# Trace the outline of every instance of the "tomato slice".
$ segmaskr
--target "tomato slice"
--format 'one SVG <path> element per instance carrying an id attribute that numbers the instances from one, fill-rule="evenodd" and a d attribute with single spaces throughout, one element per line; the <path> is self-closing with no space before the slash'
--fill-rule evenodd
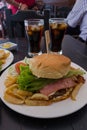
<path id="1" fill-rule="evenodd" d="M 20 74 L 20 65 L 25 66 L 26 66 L 26 64 L 22 62 L 19 62 L 15 64 L 15 68 L 18 74 Z"/>

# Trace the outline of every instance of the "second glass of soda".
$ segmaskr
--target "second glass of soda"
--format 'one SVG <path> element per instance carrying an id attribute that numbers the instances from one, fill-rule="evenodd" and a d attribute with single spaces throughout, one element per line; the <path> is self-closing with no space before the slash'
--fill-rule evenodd
<path id="1" fill-rule="evenodd" d="M 52 41 L 51 44 L 51 48 L 50 48 L 52 52 L 57 52 L 61 54 L 61 46 L 64 35 L 67 28 L 67 24 L 65 19 L 63 18 L 51 18 L 50 21 L 50 26 L 51 40 Z"/>

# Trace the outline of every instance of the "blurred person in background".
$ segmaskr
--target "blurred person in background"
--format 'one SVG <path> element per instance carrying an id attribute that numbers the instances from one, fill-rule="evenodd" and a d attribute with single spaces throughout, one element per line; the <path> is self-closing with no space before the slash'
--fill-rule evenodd
<path id="1" fill-rule="evenodd" d="M 19 10 L 23 10 L 21 11 L 25 10 L 29 10 L 27 9 L 31 10 L 31 9 L 36 11 L 40 11 L 38 10 L 43 9 L 44 5 L 42 0 L 35 0 L 37 1 L 33 0 L 6 0 L 6 1 L 8 4 L 7 8 L 11 9 L 12 10 L 12 14 L 14 14 Z M 20 22 L 19 24 L 19 22 L 15 24 L 15 34 L 19 37 L 23 36 L 24 37 L 25 36 L 24 27 L 24 22 Z"/>
<path id="2" fill-rule="evenodd" d="M 6 1 L 4 0 L 0 0 L 0 27 L 2 32 L 2 36 L 4 39 L 7 33 L 6 30 L 5 15 L 5 10 L 7 7 Z"/>
<path id="3" fill-rule="evenodd" d="M 4 2 L 0 0 L 0 8 L 1 10 L 4 6 Z"/>
<path id="4" fill-rule="evenodd" d="M 39 11 L 39 7 L 40 9 L 42 5 L 43 7 L 43 1 L 41 0 L 35 0 L 37 1 L 33 0 L 6 0 L 7 3 L 9 3 L 8 6 L 9 9 L 12 9 L 12 13 L 14 14 L 18 11 L 16 10 L 25 10 L 32 9 L 37 11 L 38 9 Z M 39 6 L 39 4 L 40 4 L 40 5 Z"/>
<path id="5" fill-rule="evenodd" d="M 72 9 L 68 15 L 66 19 L 67 19 L 68 26 L 67 31 L 68 35 L 70 32 L 70 34 L 73 33 L 74 34 L 78 31 L 78 39 L 83 42 L 87 42 L 87 0 L 76 0 L 76 1 Z M 80 31 L 77 30 L 78 28 L 75 27 L 79 26 L 79 30 Z"/>

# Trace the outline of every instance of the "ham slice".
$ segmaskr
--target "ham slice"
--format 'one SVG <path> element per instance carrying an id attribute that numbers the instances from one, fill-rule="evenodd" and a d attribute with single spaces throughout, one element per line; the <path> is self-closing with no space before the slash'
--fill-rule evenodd
<path id="1" fill-rule="evenodd" d="M 41 93 L 47 96 L 54 92 L 55 92 L 61 89 L 73 87 L 77 84 L 76 83 L 72 78 L 64 78 L 66 79 L 61 79 L 54 83 L 52 83 L 48 85 L 47 85 L 43 88 L 40 90 L 40 94 Z"/>

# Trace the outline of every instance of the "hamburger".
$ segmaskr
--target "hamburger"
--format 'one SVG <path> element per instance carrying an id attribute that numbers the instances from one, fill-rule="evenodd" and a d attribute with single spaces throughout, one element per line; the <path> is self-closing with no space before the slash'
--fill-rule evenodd
<path id="1" fill-rule="evenodd" d="M 70 97 L 75 100 L 77 93 L 79 89 L 85 82 L 85 80 L 83 76 L 84 73 L 83 70 L 77 69 L 71 67 L 71 62 L 70 58 L 66 57 L 66 56 L 53 53 L 48 53 L 50 54 L 45 53 L 44 54 L 36 56 L 32 58 L 30 58 L 28 63 L 26 64 L 28 65 L 20 65 L 20 72 L 17 78 L 17 80 L 18 88 L 24 91 L 27 91 L 31 93 L 29 97 L 28 95 L 25 99 L 25 103 L 30 106 L 40 106 L 52 104 L 53 102 L 57 102 L 65 99 Z"/>

